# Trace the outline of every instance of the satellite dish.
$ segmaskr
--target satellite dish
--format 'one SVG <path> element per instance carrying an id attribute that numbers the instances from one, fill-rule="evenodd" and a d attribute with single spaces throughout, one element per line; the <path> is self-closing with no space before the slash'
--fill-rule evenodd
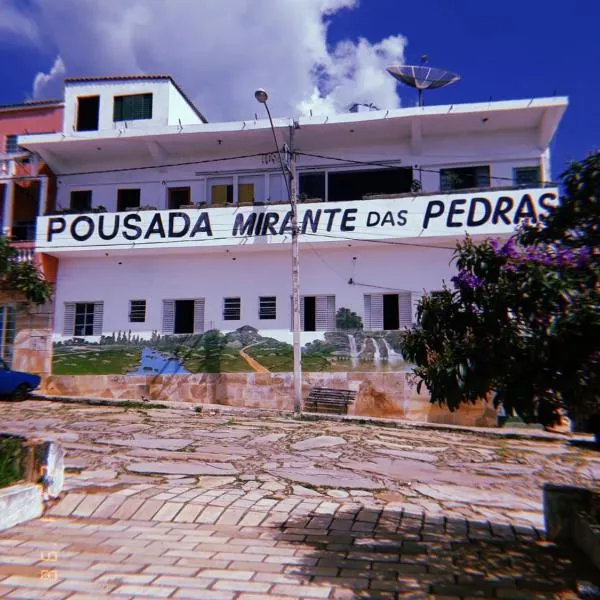
<path id="1" fill-rule="evenodd" d="M 402 83 L 418 90 L 418 106 L 423 106 L 423 91 L 426 89 L 434 89 L 447 86 L 459 80 L 460 76 L 458 74 L 445 70 L 431 67 L 427 65 L 428 58 L 425 54 L 422 58 L 422 65 L 395 65 L 387 67 L 387 71 L 396 79 Z"/>

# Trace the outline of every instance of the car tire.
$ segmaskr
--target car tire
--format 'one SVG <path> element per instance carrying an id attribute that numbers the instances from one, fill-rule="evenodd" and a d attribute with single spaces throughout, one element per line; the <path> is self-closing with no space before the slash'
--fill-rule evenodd
<path id="1" fill-rule="evenodd" d="M 16 401 L 22 401 L 27 399 L 31 391 L 31 388 L 28 384 L 24 383 L 18 386 L 14 391 L 12 395 L 12 399 Z"/>

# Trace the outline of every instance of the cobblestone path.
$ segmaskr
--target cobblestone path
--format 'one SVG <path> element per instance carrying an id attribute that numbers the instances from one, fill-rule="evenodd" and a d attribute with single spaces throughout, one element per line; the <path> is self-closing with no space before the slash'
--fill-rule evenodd
<path id="1" fill-rule="evenodd" d="M 568 556 L 543 539 L 541 487 L 546 482 L 596 485 L 600 472 L 600 455 L 562 440 L 504 439 L 470 433 L 388 428 L 332 422 L 298 422 L 286 418 L 197 414 L 190 410 L 95 407 L 30 401 L 0 406 L 3 431 L 60 440 L 67 450 L 66 494 L 39 519 L 0 533 L 0 597 L 13 598 L 233 598 L 243 600 L 266 598 L 419 598 L 431 597 L 574 598 L 575 582 L 597 578 L 583 558 L 571 552 Z"/>

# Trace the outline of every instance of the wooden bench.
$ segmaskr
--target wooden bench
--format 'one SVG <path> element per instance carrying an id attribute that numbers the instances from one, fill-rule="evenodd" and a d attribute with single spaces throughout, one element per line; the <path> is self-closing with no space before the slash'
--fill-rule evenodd
<path id="1" fill-rule="evenodd" d="M 334 389 L 329 388 L 315 387 L 311 391 L 304 403 L 304 410 L 311 412 L 319 412 L 343 414 L 347 414 L 348 410 L 348 405 L 354 402 L 357 391 Z"/>

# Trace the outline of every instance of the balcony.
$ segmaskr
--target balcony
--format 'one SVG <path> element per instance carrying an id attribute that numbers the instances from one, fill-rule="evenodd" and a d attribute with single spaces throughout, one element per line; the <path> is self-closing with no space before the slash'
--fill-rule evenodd
<path id="1" fill-rule="evenodd" d="M 360 200 L 334 202 L 308 201 L 299 204 L 298 215 L 301 242 L 347 245 L 348 241 L 363 242 L 410 239 L 423 243 L 439 241 L 446 245 L 467 234 L 478 236 L 509 235 L 524 220 L 537 221 L 547 209 L 558 201 L 558 189 L 554 187 L 511 187 L 501 188 L 481 188 L 441 193 L 378 195 Z M 81 212 L 40 217 L 38 221 L 37 250 L 54 255 L 73 251 L 104 252 L 109 249 L 118 253 L 146 250 L 156 251 L 232 247 L 263 249 L 289 243 L 291 238 L 291 210 L 288 202 L 281 203 L 215 206 L 194 206 L 180 205 L 178 209 L 162 210 L 149 206 L 140 208 L 121 206 L 124 210 L 116 212 Z"/>

